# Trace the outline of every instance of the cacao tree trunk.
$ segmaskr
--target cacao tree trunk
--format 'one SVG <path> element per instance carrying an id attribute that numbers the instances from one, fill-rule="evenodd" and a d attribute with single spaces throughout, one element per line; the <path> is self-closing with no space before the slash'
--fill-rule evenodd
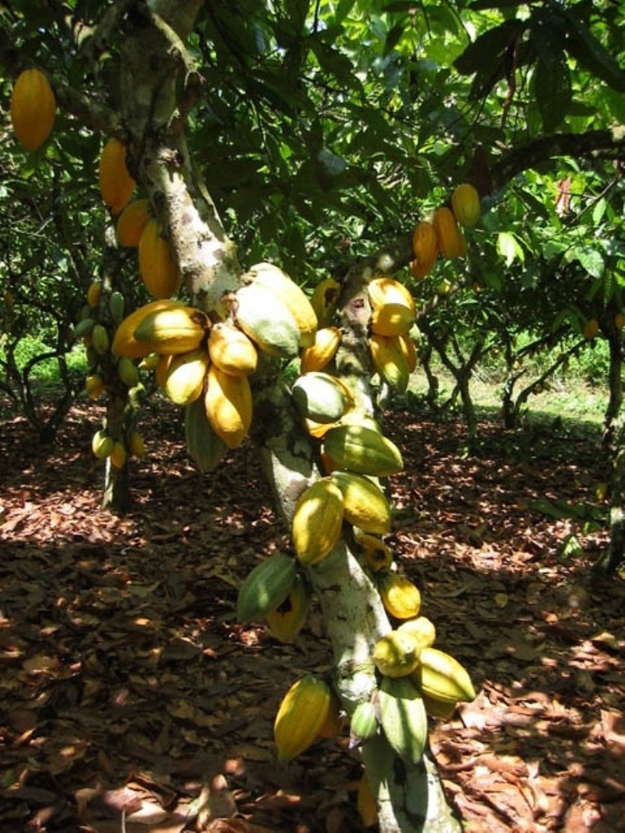
<path id="1" fill-rule="evenodd" d="M 200 0 L 182 4 L 171 0 L 152 0 L 148 25 L 143 25 L 130 32 L 123 51 L 122 80 L 122 117 L 129 134 L 122 137 L 128 146 L 131 171 L 145 187 L 165 227 L 196 304 L 208 312 L 217 306 L 224 290 L 236 290 L 241 272 L 234 245 L 229 241 L 208 192 L 192 164 L 185 142 L 175 85 L 182 82 L 182 100 L 193 100 L 195 73 L 185 58 L 184 41 L 202 4 Z M 391 628 L 378 593 L 343 539 L 327 559 L 308 573 L 319 598 L 334 654 L 336 690 L 348 715 L 359 700 L 370 694 L 376 682 L 370 653 L 377 639 Z M 265 361 L 254 382 L 254 421 L 251 433 L 275 497 L 276 506 L 288 522 L 292 517 L 295 503 L 301 492 L 319 476 L 310 439 L 293 410 L 292 400 L 275 365 Z M 429 757 L 416 767 L 406 767 L 382 740 L 364 753 L 378 789 L 381 833 L 428 833 L 460 830 L 444 799 L 438 772 Z M 393 251 L 366 264 L 353 276 L 346 306 L 350 329 L 342 367 L 366 411 L 372 411 L 368 383 L 366 328 L 358 294 L 362 292 L 364 269 L 391 272 L 410 258 L 409 240 L 404 241 Z"/>

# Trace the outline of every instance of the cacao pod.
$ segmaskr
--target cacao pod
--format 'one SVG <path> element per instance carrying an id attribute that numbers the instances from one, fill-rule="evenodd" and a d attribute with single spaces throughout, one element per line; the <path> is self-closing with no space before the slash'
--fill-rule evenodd
<path id="1" fill-rule="evenodd" d="M 114 441 L 104 430 L 99 430 L 93 435 L 92 442 L 92 450 L 95 456 L 99 459 L 104 459 L 110 455 L 113 449 Z"/>
<path id="2" fill-rule="evenodd" d="M 132 454 L 138 458 L 142 458 L 145 454 L 145 442 L 141 434 L 136 431 L 132 431 L 129 438 L 129 449 Z"/>
<path id="3" fill-rule="evenodd" d="M 414 671 L 418 665 L 420 652 L 418 643 L 406 633 L 394 630 L 381 637 L 375 644 L 373 654 L 373 661 L 381 675 L 395 678 L 406 676 Z"/>
<path id="4" fill-rule="evenodd" d="M 237 602 L 237 619 L 243 624 L 264 618 L 267 614 L 276 609 L 286 599 L 292 588 L 295 581 L 297 572 L 295 560 L 281 553 L 277 553 L 267 558 L 256 566 L 245 578 L 239 590 Z"/>
<path id="5" fill-rule="evenodd" d="M 110 459 L 111 463 L 114 467 L 119 469 L 123 468 L 127 460 L 127 454 L 125 446 L 122 442 L 116 441 L 110 454 Z"/>
<path id="6" fill-rule="evenodd" d="M 110 209 L 114 216 L 118 215 L 128 203 L 132 195 L 135 185 L 126 165 L 126 147 L 117 139 L 112 137 L 104 144 L 99 163 L 99 183 L 101 196 L 104 202 Z"/>
<path id="7" fill-rule="evenodd" d="M 397 341 L 406 361 L 409 374 L 412 374 L 416 368 L 418 360 L 417 350 L 414 342 L 409 333 L 403 333 L 397 336 Z"/>
<path id="8" fill-rule="evenodd" d="M 95 281 L 90 284 L 87 293 L 87 302 L 90 308 L 96 308 L 99 306 L 102 293 L 102 285 L 100 281 Z"/>
<path id="9" fill-rule="evenodd" d="M 340 539 L 343 519 L 343 499 L 341 491 L 329 476 L 318 480 L 305 490 L 296 503 L 292 521 L 292 537 L 295 551 L 299 560 L 306 565 L 317 563 L 328 555 Z"/>
<path id="10" fill-rule="evenodd" d="M 436 231 L 433 224 L 426 220 L 421 220 L 415 228 L 413 235 L 413 250 L 415 258 L 411 265 L 411 270 L 414 277 L 418 279 L 425 277 L 432 269 L 437 259 L 439 252 Z"/>
<path id="11" fill-rule="evenodd" d="M 583 335 L 585 339 L 589 341 L 595 338 L 599 331 L 599 326 L 597 318 L 591 318 L 585 323 L 583 330 Z"/>
<path id="12" fill-rule="evenodd" d="M 138 247 L 144 230 L 151 217 L 150 202 L 145 198 L 140 198 L 129 203 L 120 214 L 116 224 L 116 235 L 119 245 L 126 247 Z"/>
<path id="13" fill-rule="evenodd" d="M 247 435 L 251 424 L 253 403 L 248 376 L 232 376 L 222 371 L 215 365 L 211 364 L 206 375 L 207 385 L 204 400 L 207 416 L 216 434 L 231 449 L 238 447 Z"/>
<path id="14" fill-rule="evenodd" d="M 338 467 L 362 474 L 377 476 L 387 476 L 399 473 L 403 467 L 403 462 L 400 451 L 394 443 L 372 428 L 356 424 L 342 424 L 330 429 L 324 438 L 324 450 Z"/>
<path id="15" fill-rule="evenodd" d="M 86 377 L 85 384 L 87 395 L 92 399 L 97 399 L 103 392 L 105 388 L 104 382 L 102 378 L 99 374 L 91 374 Z"/>
<path id="16" fill-rule="evenodd" d="M 375 334 L 385 336 L 397 336 L 408 331 L 414 323 L 416 318 L 415 311 L 402 304 L 393 303 L 389 303 L 382 306 L 373 308 L 370 321 L 371 331 Z"/>
<path id="17" fill-rule="evenodd" d="M 320 423 L 309 419 L 305 419 L 304 422 L 306 429 L 309 434 L 317 439 L 321 439 L 337 423 L 330 422 L 326 423 Z"/>
<path id="18" fill-rule="evenodd" d="M 173 356 L 165 373 L 162 388 L 165 393 L 174 404 L 186 406 L 201 396 L 210 362 L 208 354 L 205 348 L 201 347 L 190 352 Z"/>
<path id="19" fill-rule="evenodd" d="M 117 367 L 118 375 L 121 381 L 129 388 L 135 387 L 139 381 L 139 375 L 138 370 L 132 359 L 125 357 L 120 357 Z"/>
<path id="20" fill-rule="evenodd" d="M 142 318 L 134 331 L 134 340 L 144 345 L 145 355 L 155 351 L 160 354 L 175 355 L 189 352 L 198 348 L 207 336 L 210 324 L 206 314 L 195 308 L 181 305 L 158 308 Z"/>
<path id="21" fill-rule="evenodd" d="M 383 604 L 387 612 L 392 616 L 398 619 L 409 619 L 416 618 L 419 614 L 421 606 L 421 597 L 419 589 L 404 575 L 389 571 L 379 574 L 379 589 Z"/>
<path id="22" fill-rule="evenodd" d="M 281 642 L 286 643 L 293 642 L 301 630 L 305 622 L 308 610 L 310 595 L 306 581 L 303 575 L 298 573 L 286 598 L 278 607 L 268 613 L 266 617 L 267 628 L 270 634 Z"/>
<path id="23" fill-rule="evenodd" d="M 365 741 L 371 738 L 376 734 L 378 729 L 377 710 L 376 706 L 372 700 L 359 702 L 354 711 L 350 720 L 350 748 L 354 748 L 360 745 Z"/>
<path id="24" fill-rule="evenodd" d="M 170 244 L 165 238 L 161 236 L 158 220 L 151 218 L 146 224 L 139 243 L 138 252 L 139 271 L 144 285 L 149 293 L 156 299 L 162 299 L 169 298 L 177 292 L 181 285 L 182 275 L 172 256 Z"/>
<path id="25" fill-rule="evenodd" d="M 96 323 L 93 328 L 91 333 L 92 343 L 96 351 L 99 355 L 103 355 L 109 350 L 109 338 L 107 330 L 102 324 Z"/>
<path id="26" fill-rule="evenodd" d="M 415 314 L 416 314 L 415 302 L 408 288 L 398 280 L 388 277 L 379 277 L 371 280 L 367 285 L 367 291 L 372 308 L 380 307 L 390 304 L 396 304 L 405 306 Z"/>
<path id="27" fill-rule="evenodd" d="M 397 630 L 403 633 L 407 633 L 416 641 L 420 644 L 421 648 L 430 647 L 434 644 L 436 637 L 436 632 L 435 627 L 431 620 L 424 616 L 419 616 L 413 619 L 408 619 L 400 624 Z"/>
<path id="28" fill-rule="evenodd" d="M 114 322 L 117 323 L 121 321 L 124 315 L 125 301 L 123 294 L 120 291 L 116 290 L 111 293 L 109 300 L 109 309 Z"/>
<path id="29" fill-rule="evenodd" d="M 30 68 L 21 72 L 16 81 L 12 91 L 10 105 L 10 115 L 13 128 L 17 137 L 24 149 L 31 152 L 36 150 L 44 143 L 51 133 L 55 119 L 56 103 L 54 93 L 46 75 L 36 68 Z"/>
<path id="30" fill-rule="evenodd" d="M 329 326 L 324 328 L 318 329 L 315 335 L 315 340 L 313 345 L 302 350 L 300 357 L 300 370 L 302 374 L 323 370 L 333 359 L 340 345 L 342 338 L 342 333 L 338 327 Z"/>
<path id="31" fill-rule="evenodd" d="M 357 793 L 357 807 L 361 820 L 365 827 L 374 827 L 378 822 L 378 818 L 377 803 L 365 771 L 360 778 Z"/>
<path id="32" fill-rule="evenodd" d="M 247 375 L 252 373 L 256 370 L 258 358 L 256 347 L 249 337 L 241 330 L 227 322 L 220 322 L 212 326 L 208 341 L 208 350 L 211 361 L 221 370 L 232 375 Z"/>
<path id="33" fill-rule="evenodd" d="M 117 356 L 126 356 L 130 358 L 141 358 L 146 357 L 155 352 L 147 345 L 135 339 L 135 331 L 139 324 L 152 313 L 160 310 L 180 308 L 185 306 L 180 302 L 164 299 L 151 302 L 137 309 L 123 320 L 118 326 L 114 336 L 111 349 L 113 354 Z"/>
<path id="34" fill-rule="evenodd" d="M 282 358 L 293 358 L 299 353 L 300 330 L 294 317 L 284 302 L 273 293 L 263 287 L 251 284 L 236 291 L 235 319 L 237 323 L 243 331 L 261 350 L 269 355 Z"/>
<path id="35" fill-rule="evenodd" d="M 173 355 L 169 354 L 160 355 L 154 371 L 155 378 L 158 385 L 163 390 L 169 368 L 173 359 Z"/>
<path id="36" fill-rule="evenodd" d="M 476 188 L 470 183 L 461 183 L 454 189 L 451 199 L 452 209 L 457 222 L 462 226 L 470 229 L 476 227 L 481 215 L 481 207 L 479 194 Z"/>
<path id="37" fill-rule="evenodd" d="M 187 452 L 198 468 L 201 473 L 213 471 L 225 455 L 228 449 L 227 445 L 218 437 L 208 419 L 203 398 L 199 397 L 185 408 L 185 435 Z"/>
<path id="38" fill-rule="evenodd" d="M 300 333 L 299 343 L 302 348 L 310 347 L 314 342 L 315 334 L 318 327 L 317 316 L 308 298 L 304 292 L 290 277 L 274 264 L 264 262 L 252 266 L 249 273 L 253 278 L 254 284 L 265 288 L 276 295 L 287 306 L 298 326 Z"/>
<path id="39" fill-rule="evenodd" d="M 422 699 L 428 716 L 437 718 L 450 719 L 453 715 L 456 709 L 457 701 L 439 700 L 431 697 L 421 692 Z"/>
<path id="40" fill-rule="evenodd" d="M 390 567 L 393 561 L 393 554 L 391 549 L 378 538 L 371 534 L 363 533 L 356 533 L 356 539 L 361 548 L 362 547 L 366 565 L 373 573 Z"/>
<path id="41" fill-rule="evenodd" d="M 427 741 L 428 722 L 424 704 L 417 687 L 410 676 L 396 677 L 382 676 L 378 696 L 380 720 L 384 733 L 391 747 L 402 759 L 412 764 L 416 764 L 421 760 Z"/>
<path id="42" fill-rule="evenodd" d="M 291 389 L 293 399 L 299 411 L 305 418 L 321 424 L 337 422 L 344 414 L 347 408 L 344 385 L 334 377 L 321 371 L 312 371 L 298 377 Z"/>
<path id="43" fill-rule="evenodd" d="M 467 670 L 453 657 L 443 651 L 430 647 L 426 647 L 421 650 L 420 662 L 414 673 L 413 677 L 420 691 L 435 700 L 450 702 L 464 701 L 469 702 L 475 699 L 476 694 Z"/>
<path id="44" fill-rule="evenodd" d="M 327 683 L 321 678 L 310 673 L 299 680 L 290 687 L 280 704 L 274 724 L 274 738 L 277 748 L 278 761 L 286 762 L 305 751 L 315 740 L 326 718 L 331 703 L 331 692 Z"/>
<path id="45" fill-rule="evenodd" d="M 93 329 L 96 323 L 94 318 L 88 317 L 90 318 L 83 318 L 74 328 L 74 336 L 75 340 L 86 337 L 90 337 Z"/>
<path id="46" fill-rule="evenodd" d="M 374 369 L 379 375 L 381 380 L 400 393 L 405 393 L 410 379 L 410 372 L 406 356 L 399 341 L 399 336 L 392 337 L 378 335 L 372 332 L 368 342 Z"/>
<path id="47" fill-rule="evenodd" d="M 317 319 L 319 328 L 329 327 L 333 322 L 337 309 L 341 288 L 339 283 L 335 280 L 331 278 L 325 278 L 315 287 L 310 300 L 311 305 L 315 312 Z"/>
<path id="48" fill-rule="evenodd" d="M 433 223 L 436 233 L 438 248 L 441 253 L 444 257 L 451 258 L 459 257 L 466 253 L 466 242 L 458 226 L 453 213 L 447 206 L 442 206 L 435 210 L 433 217 Z"/>
<path id="49" fill-rule="evenodd" d="M 349 471 L 341 471 L 337 470 L 331 474 L 331 478 L 338 486 L 341 491 L 343 499 L 343 514 L 344 520 L 366 533 L 385 534 L 391 531 L 391 510 L 388 500 L 378 485 L 365 476 Z"/>
<path id="50" fill-rule="evenodd" d="M 331 693 L 330 705 L 324 722 L 318 731 L 318 736 L 324 738 L 335 738 L 340 735 L 343 725 L 343 719 L 341 715 L 341 706 L 339 701 L 335 694 Z"/>

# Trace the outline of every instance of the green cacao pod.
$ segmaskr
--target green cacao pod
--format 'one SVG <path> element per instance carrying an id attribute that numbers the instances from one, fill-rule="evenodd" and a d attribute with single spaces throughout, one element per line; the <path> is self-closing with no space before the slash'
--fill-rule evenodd
<path id="1" fill-rule="evenodd" d="M 407 633 L 394 630 L 381 637 L 375 644 L 373 654 L 373 661 L 381 675 L 392 677 L 402 677 L 412 673 L 418 665 L 420 652 L 418 643 Z"/>
<path id="2" fill-rule="evenodd" d="M 228 447 L 216 433 L 208 418 L 202 396 L 185 407 L 185 435 L 187 452 L 201 473 L 213 471 L 228 451 Z"/>
<path id="3" fill-rule="evenodd" d="M 278 267 L 271 263 L 263 262 L 251 267 L 249 274 L 253 277 L 255 286 L 263 287 L 272 292 L 287 306 L 298 326 L 300 333 L 300 346 L 305 348 L 313 345 L 318 324 L 316 313 L 304 291 L 285 273 Z"/>
<path id="4" fill-rule="evenodd" d="M 344 384 L 329 374 L 319 371 L 314 371 L 299 376 L 293 385 L 291 391 L 295 404 L 302 415 L 306 418 L 322 424 L 337 422 L 344 414 L 347 408 Z"/>
<path id="5" fill-rule="evenodd" d="M 109 309 L 114 322 L 119 323 L 123 318 L 125 306 L 125 300 L 123 295 L 119 290 L 114 290 L 109 297 Z"/>
<path id="6" fill-rule="evenodd" d="M 357 705 L 352 715 L 350 722 L 350 749 L 358 746 L 375 735 L 378 729 L 377 710 L 376 705 L 371 700 L 361 702 Z"/>
<path id="7" fill-rule="evenodd" d="M 237 619 L 243 623 L 261 619 L 284 602 L 291 590 L 295 581 L 297 571 L 295 561 L 284 554 L 278 553 L 269 557 L 256 566 L 248 575 L 243 582 L 239 590 L 237 604 Z"/>
<path id="8" fill-rule="evenodd" d="M 110 455 L 114 446 L 114 439 L 103 430 L 99 430 L 93 435 L 92 442 L 92 450 L 95 456 L 99 459 L 104 459 Z"/>
<path id="9" fill-rule="evenodd" d="M 91 334 L 92 342 L 95 349 L 99 355 L 103 355 L 108 351 L 110 343 L 108 333 L 106 329 L 102 324 L 96 323 L 93 328 Z"/>
<path id="10" fill-rule="evenodd" d="M 324 679 L 310 673 L 294 683 L 287 692 L 280 705 L 274 723 L 274 738 L 277 747 L 278 761 L 285 762 L 300 754 L 308 748 L 317 737 L 329 711 L 331 700 L 331 691 Z"/>
<path id="11" fill-rule="evenodd" d="M 418 689 L 410 676 L 396 677 L 382 676 L 378 697 L 380 720 L 384 733 L 390 745 L 399 756 L 408 763 L 415 764 L 421 759 L 427 742 L 428 723 L 424 704 Z"/>
<path id="12" fill-rule="evenodd" d="M 117 367 L 118 374 L 122 382 L 129 388 L 132 388 L 139 383 L 139 375 L 138 370 L 134 362 L 129 357 L 120 357 Z"/>
<path id="13" fill-rule="evenodd" d="M 346 521 L 364 532 L 383 535 L 389 533 L 391 526 L 391 509 L 388 500 L 377 484 L 364 475 L 348 471 L 337 470 L 332 473 L 331 478 L 339 487 L 343 496 L 343 514 Z"/>
<path id="14" fill-rule="evenodd" d="M 375 430 L 358 424 L 349 424 L 332 427 L 324 438 L 324 450 L 337 466 L 357 473 L 378 476 L 387 476 L 399 473 L 403 467 L 403 462 L 400 451 L 394 443 Z"/>
<path id="15" fill-rule="evenodd" d="M 467 670 L 455 658 L 444 652 L 431 647 L 422 648 L 420 661 L 413 676 L 421 692 L 433 699 L 447 702 L 472 701 L 476 696 L 474 688 Z"/>
<path id="16" fill-rule="evenodd" d="M 318 480 L 305 490 L 296 503 L 292 521 L 292 537 L 295 551 L 299 560 L 306 565 L 317 563 L 329 554 L 340 538 L 342 530 L 343 514 L 343 499 L 341 491 L 329 476 Z"/>
<path id="17" fill-rule="evenodd" d="M 96 323 L 94 319 L 90 317 L 87 317 L 78 322 L 74 328 L 74 338 L 77 340 L 86 336 L 90 336 L 94 327 Z"/>

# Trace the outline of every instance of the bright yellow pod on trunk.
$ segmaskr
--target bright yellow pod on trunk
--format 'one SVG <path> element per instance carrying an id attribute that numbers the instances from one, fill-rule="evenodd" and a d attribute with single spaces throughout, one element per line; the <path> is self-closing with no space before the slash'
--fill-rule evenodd
<path id="1" fill-rule="evenodd" d="M 450 258 L 463 257 L 466 253 L 466 243 L 464 236 L 459 228 L 454 215 L 450 208 L 443 206 L 435 210 L 433 217 L 433 223 L 436 233 L 439 250 L 444 257 Z"/>
<path id="2" fill-rule="evenodd" d="M 10 115 L 13 128 L 17 137 L 24 149 L 31 152 L 37 150 L 46 140 L 51 133 L 55 118 L 56 104 L 54 93 L 46 75 L 35 67 L 22 71 L 16 81 L 12 91 L 10 105 Z"/>
<path id="3" fill-rule="evenodd" d="M 372 307 L 378 307 L 388 304 L 399 304 L 404 305 L 414 313 L 416 309 L 414 300 L 410 292 L 406 286 L 400 282 L 390 277 L 379 277 L 372 280 L 368 283 L 367 288 L 369 299 Z"/>
<path id="4" fill-rule="evenodd" d="M 401 303 L 388 303 L 381 306 L 372 308 L 370 323 L 372 332 L 378 335 L 390 337 L 394 337 L 404 333 L 407 333 L 415 321 L 416 315 L 414 310 Z"/>
<path id="5" fill-rule="evenodd" d="M 439 253 L 437 237 L 434 225 L 430 222 L 426 220 L 422 220 L 417 223 L 413 233 L 413 250 L 415 258 L 411 265 L 411 270 L 414 277 L 420 279 L 424 277 L 430 272 L 434 265 Z"/>
<path id="6" fill-rule="evenodd" d="M 331 704 L 331 691 L 327 683 L 321 678 L 310 673 L 299 680 L 289 688 L 280 705 L 274 723 L 274 738 L 277 748 L 278 761 L 286 762 L 305 751 L 315 740 L 326 719 Z"/>
<path id="7" fill-rule="evenodd" d="M 105 144 L 100 157 L 98 176 L 101 196 L 104 202 L 110 209 L 113 215 L 118 215 L 125 207 L 131 198 L 135 185 L 134 180 L 131 176 L 126 165 L 126 147 L 117 139 L 112 137 Z"/>
<path id="8" fill-rule="evenodd" d="M 392 337 L 379 335 L 372 333 L 369 339 L 369 347 L 374 368 L 382 380 L 395 390 L 401 393 L 406 391 L 410 378 L 410 372 L 407 357 L 399 341 L 399 336 Z"/>
<path id="9" fill-rule="evenodd" d="M 476 188 L 471 183 L 461 183 L 454 189 L 451 199 L 453 213 L 458 223 L 462 226 L 469 229 L 476 226 L 481 216 L 481 206 L 479 194 Z"/>
<path id="10" fill-rule="evenodd" d="M 206 348 L 202 347 L 189 352 L 173 356 L 165 372 L 162 387 L 165 393 L 174 404 L 186 406 L 201 396 L 205 380 L 209 367 L 210 361 Z"/>
<path id="11" fill-rule="evenodd" d="M 145 198 L 141 198 L 129 203 L 123 210 L 119 216 L 116 226 L 116 234 L 119 245 L 126 247 L 138 247 L 144 230 L 151 217 L 151 213 L 149 201 Z"/>
<path id="12" fill-rule="evenodd" d="M 215 324 L 211 329 L 208 342 L 208 350 L 211 361 L 221 370 L 232 375 L 247 375 L 252 373 L 256 370 L 258 359 L 257 349 L 251 339 L 241 330 L 226 322 Z"/>
<path id="13" fill-rule="evenodd" d="M 169 242 L 161 236 L 159 224 L 156 218 L 150 218 L 146 224 L 140 239 L 138 253 L 139 271 L 145 287 L 152 296 L 157 299 L 164 299 L 169 298 L 177 292 L 180 287 L 182 278 L 181 273 L 173 258 Z"/>
<path id="14" fill-rule="evenodd" d="M 342 337 L 341 330 L 337 327 L 329 326 L 317 330 L 313 345 L 302 350 L 301 355 L 301 373 L 313 372 L 322 370 L 332 361 L 340 345 Z"/>
<path id="15" fill-rule="evenodd" d="M 343 519 L 343 498 L 341 490 L 330 477 L 324 477 L 314 483 L 303 492 L 296 504 L 292 522 L 292 538 L 296 554 L 301 562 L 308 565 L 317 563 L 329 554 L 338 541 L 341 535 Z"/>
<path id="16" fill-rule="evenodd" d="M 313 344 L 318 324 L 316 313 L 304 291 L 285 273 L 278 267 L 271 263 L 263 262 L 253 266 L 250 270 L 255 285 L 263 287 L 276 295 L 287 307 L 297 323 L 300 333 L 299 343 L 301 347 L 309 347 Z"/>
<path id="17" fill-rule="evenodd" d="M 418 616 L 421 608 L 421 594 L 416 585 L 405 576 L 394 572 L 380 574 L 379 589 L 383 604 L 387 612 L 392 616 L 398 619 L 411 619 Z"/>
<path id="18" fill-rule="evenodd" d="M 225 373 L 212 363 L 206 376 L 207 386 L 204 402 L 208 419 L 217 436 L 231 449 L 238 447 L 247 435 L 251 424 L 253 407 L 251 390 L 248 377 L 244 375 L 235 376 Z"/>

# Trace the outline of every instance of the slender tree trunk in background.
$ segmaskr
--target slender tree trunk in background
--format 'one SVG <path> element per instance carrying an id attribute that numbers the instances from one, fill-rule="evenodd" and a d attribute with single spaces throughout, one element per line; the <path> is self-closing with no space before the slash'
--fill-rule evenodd
<path id="1" fill-rule="evenodd" d="M 609 349 L 609 369 L 608 373 L 609 391 L 609 398 L 604 417 L 604 428 L 603 441 L 604 445 L 609 444 L 616 429 L 616 423 L 621 409 L 623 398 L 623 384 L 622 380 L 623 358 L 623 344 L 621 332 L 612 327 L 607 334 Z"/>

